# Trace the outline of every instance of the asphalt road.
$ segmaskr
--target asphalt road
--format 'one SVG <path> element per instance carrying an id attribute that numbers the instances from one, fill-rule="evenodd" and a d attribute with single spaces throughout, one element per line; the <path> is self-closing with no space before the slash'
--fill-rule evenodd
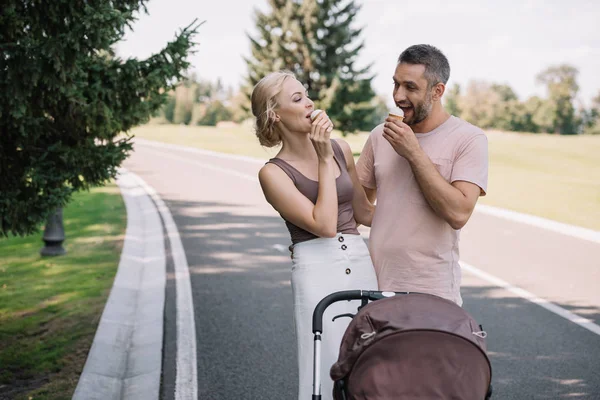
<path id="1" fill-rule="evenodd" d="M 190 270 L 197 339 L 198 394 L 200 399 L 293 399 L 296 394 L 296 371 L 289 256 L 285 249 L 289 243 L 289 236 L 280 217 L 265 201 L 256 178 L 260 163 L 154 146 L 138 140 L 134 152 L 124 166 L 141 177 L 158 192 L 169 208 L 180 234 Z M 493 369 L 494 399 L 600 399 L 600 336 L 481 277 L 464 271 L 462 291 L 465 309 L 472 314 L 488 333 L 487 343 Z M 600 325 L 600 244 L 476 212 L 463 230 L 461 238 L 461 260 L 480 271 L 491 275 Z M 167 283 L 167 294 L 163 394 L 165 399 L 171 399 L 176 374 L 174 356 L 177 347 L 175 329 L 174 284 Z"/>

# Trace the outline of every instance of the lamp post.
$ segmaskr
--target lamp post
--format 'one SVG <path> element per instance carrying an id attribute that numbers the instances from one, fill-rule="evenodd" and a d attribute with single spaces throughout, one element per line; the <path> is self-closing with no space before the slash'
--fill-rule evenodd
<path id="1" fill-rule="evenodd" d="M 54 212 L 49 215 L 42 238 L 46 245 L 39 251 L 42 256 L 56 256 L 65 254 L 66 252 L 62 245 L 65 238 L 63 223 L 63 219 L 62 208 L 57 208 Z"/>

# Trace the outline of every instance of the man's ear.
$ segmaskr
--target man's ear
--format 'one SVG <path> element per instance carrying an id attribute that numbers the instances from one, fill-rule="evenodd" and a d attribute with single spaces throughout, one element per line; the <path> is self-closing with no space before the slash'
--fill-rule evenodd
<path id="1" fill-rule="evenodd" d="M 432 100 L 437 101 L 439 101 L 442 97 L 445 91 L 446 87 L 444 83 L 440 82 L 439 81 L 432 89 Z"/>

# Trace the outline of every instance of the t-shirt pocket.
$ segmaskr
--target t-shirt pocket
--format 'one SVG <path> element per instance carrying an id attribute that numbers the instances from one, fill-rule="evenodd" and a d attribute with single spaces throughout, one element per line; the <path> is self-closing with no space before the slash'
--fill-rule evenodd
<path id="1" fill-rule="evenodd" d="M 436 168 L 440 174 L 446 181 L 450 183 L 453 165 L 452 164 L 452 160 L 448 159 L 438 158 L 434 159 L 432 159 L 433 164 L 437 167 Z"/>
<path id="2" fill-rule="evenodd" d="M 430 159 L 440 174 L 446 181 L 450 183 L 452 171 L 452 160 L 449 159 L 439 158 Z M 429 205 L 423 194 L 414 176 L 412 177 L 414 186 L 411 194 L 409 198 L 411 202 L 416 204 Z"/>

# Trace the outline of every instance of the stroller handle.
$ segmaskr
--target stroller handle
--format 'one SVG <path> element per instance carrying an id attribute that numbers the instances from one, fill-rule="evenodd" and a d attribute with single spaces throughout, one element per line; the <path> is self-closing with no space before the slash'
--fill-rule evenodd
<path id="1" fill-rule="evenodd" d="M 408 292 L 395 292 L 377 291 L 355 290 L 349 290 L 345 291 L 340 291 L 332 293 L 321 300 L 317 305 L 313 313 L 313 327 L 312 332 L 314 334 L 323 332 L 323 315 L 326 309 L 332 304 L 339 301 L 350 300 L 363 300 L 364 302 L 373 301 L 402 294 L 408 294 Z"/>

